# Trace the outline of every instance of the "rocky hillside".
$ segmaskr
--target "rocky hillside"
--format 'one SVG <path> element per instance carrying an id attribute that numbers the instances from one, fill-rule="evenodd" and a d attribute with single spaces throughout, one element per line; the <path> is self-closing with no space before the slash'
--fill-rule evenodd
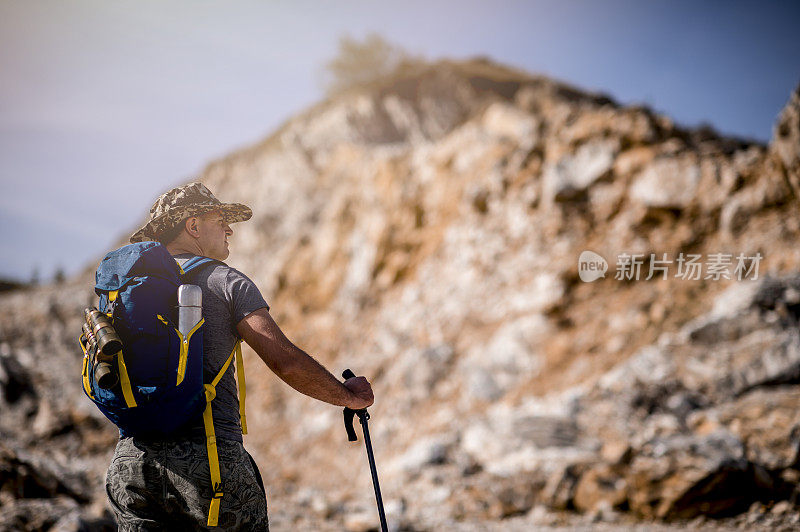
<path id="1" fill-rule="evenodd" d="M 377 395 L 370 425 L 391 527 L 406 530 L 567 527 L 603 520 L 610 530 L 645 520 L 710 528 L 792 528 L 798 520 L 800 357 L 800 251 L 795 244 L 800 233 L 800 92 L 793 93 L 768 146 L 720 136 L 708 128 L 685 129 L 643 107 L 622 107 L 609 98 L 480 60 L 407 66 L 390 79 L 354 89 L 293 118 L 263 142 L 208 165 L 201 179 L 224 201 L 242 201 L 254 208 L 253 220 L 235 226 L 229 262 L 257 281 L 287 335 L 337 373 L 348 367 L 371 378 Z M 0 509 L 0 528 L 71 529 L 109 527 L 101 479 L 116 435 L 80 393 L 77 343 L 81 310 L 92 298 L 90 272 L 62 285 L 0 295 Z M 294 393 L 248 351 L 248 445 L 263 469 L 275 529 L 369 530 L 377 521 L 364 447 L 346 442 L 340 411 Z M 588 249 L 606 259 L 609 271 L 594 282 L 581 281 L 577 258 Z"/>

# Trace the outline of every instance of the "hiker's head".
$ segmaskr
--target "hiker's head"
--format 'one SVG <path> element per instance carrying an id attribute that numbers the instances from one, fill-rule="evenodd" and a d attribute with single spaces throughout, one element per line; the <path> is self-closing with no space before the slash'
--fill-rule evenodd
<path id="1" fill-rule="evenodd" d="M 164 244 L 170 244 L 171 251 L 186 251 L 220 260 L 224 260 L 228 255 L 227 237 L 233 233 L 230 223 L 248 220 L 252 215 L 252 211 L 247 206 L 240 204 L 221 203 L 202 183 L 191 183 L 170 190 L 159 197 L 150 210 L 150 219 L 147 224 L 131 236 L 130 241 L 133 243 L 156 239 Z"/>
<path id="2" fill-rule="evenodd" d="M 188 217 L 168 234 L 161 235 L 158 239 L 161 243 L 168 246 L 171 250 L 192 252 L 196 254 L 220 260 L 225 260 L 229 254 L 227 238 L 234 233 L 220 209 L 199 215 Z"/>

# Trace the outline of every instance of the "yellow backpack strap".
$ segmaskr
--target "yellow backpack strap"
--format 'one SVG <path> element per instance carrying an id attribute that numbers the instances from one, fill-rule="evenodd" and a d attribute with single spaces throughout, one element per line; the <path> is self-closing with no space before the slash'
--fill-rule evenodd
<path id="1" fill-rule="evenodd" d="M 235 350 L 234 350 L 223 365 L 221 369 L 218 373 L 210 385 L 215 388 L 230 365 L 233 359 L 235 354 Z"/>
<path id="2" fill-rule="evenodd" d="M 89 357 L 83 342 L 82 340 L 84 337 L 82 333 L 78 339 L 78 341 L 84 354 L 82 365 L 82 381 L 84 389 L 87 394 L 90 398 L 94 399 L 91 389 L 91 385 L 89 377 L 89 367 L 88 369 L 89 361 Z"/>
<path id="3" fill-rule="evenodd" d="M 213 493 L 208 515 L 207 526 L 212 527 L 217 526 L 221 500 L 223 495 L 221 477 L 211 405 L 216 393 L 214 388 L 210 383 L 205 385 L 206 407 L 203 414 L 203 418 L 206 436 L 207 449 L 210 471 L 210 475 Z"/>
<path id="4" fill-rule="evenodd" d="M 128 374 L 126 365 L 123 356 L 123 351 L 119 351 L 116 356 L 117 359 L 120 383 L 123 393 L 124 398 L 128 407 L 136 407 L 137 404 L 133 395 L 131 383 Z"/>
<path id="5" fill-rule="evenodd" d="M 90 398 L 94 399 L 94 396 L 92 392 L 88 369 L 88 358 L 84 357 L 83 361 L 82 372 L 82 381 L 84 389 L 86 393 Z"/>
<path id="6" fill-rule="evenodd" d="M 206 405 L 203 415 L 204 426 L 206 435 L 207 450 L 213 494 L 209 510 L 209 514 L 207 522 L 207 526 L 212 527 L 217 526 L 221 502 L 221 499 L 224 494 L 223 490 L 215 434 L 211 404 L 216 395 L 216 386 L 228 368 L 235 354 L 235 349 L 228 358 L 214 379 L 211 384 L 204 384 L 205 391 Z"/>
<path id="7" fill-rule="evenodd" d="M 138 406 L 135 400 L 123 355 L 123 351 L 119 351 L 116 356 L 120 383 L 126 404 L 130 408 Z M 108 291 L 108 299 L 109 303 L 113 302 L 117 299 L 119 291 L 118 290 Z M 110 318 L 113 313 L 107 313 Z"/>
<path id="8" fill-rule="evenodd" d="M 237 376 L 239 395 L 239 406 L 242 434 L 247 434 L 247 427 L 245 411 L 246 389 L 246 383 L 243 358 L 241 348 L 241 340 L 238 340 L 234 349 L 236 357 L 237 366 L 236 370 Z"/>

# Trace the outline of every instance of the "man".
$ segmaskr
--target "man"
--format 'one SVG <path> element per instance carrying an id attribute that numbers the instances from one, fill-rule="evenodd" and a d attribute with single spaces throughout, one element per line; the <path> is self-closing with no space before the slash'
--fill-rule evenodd
<path id="1" fill-rule="evenodd" d="M 204 343 L 204 382 L 209 382 L 221 369 L 240 337 L 247 342 L 274 373 L 299 392 L 334 405 L 362 409 L 373 404 L 373 391 L 365 377 L 352 378 L 342 383 L 314 359 L 289 341 L 270 316 L 268 306 L 255 284 L 240 271 L 220 263 L 210 263 L 193 272 L 193 284 L 199 285 L 203 291 Z M 176 433 L 165 439 L 121 438 L 107 473 L 106 486 L 121 531 L 166 530 L 205 530 L 212 492 L 202 415 Z M 242 204 L 222 204 L 202 183 L 192 183 L 171 190 L 160 196 L 151 209 L 149 222 L 130 238 L 132 243 L 150 240 L 159 240 L 181 265 L 196 254 L 222 261 L 229 256 L 228 237 L 232 235 L 231 223 L 249 220 L 253 212 Z M 216 530 L 268 530 L 267 505 L 263 484 L 254 461 L 243 447 L 237 388 L 232 363 L 216 387 L 216 398 L 212 401 L 213 421 L 224 489 Z"/>

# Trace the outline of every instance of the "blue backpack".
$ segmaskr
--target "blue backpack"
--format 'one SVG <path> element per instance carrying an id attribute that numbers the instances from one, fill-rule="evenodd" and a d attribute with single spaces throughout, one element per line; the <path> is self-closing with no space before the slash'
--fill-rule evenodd
<path id="1" fill-rule="evenodd" d="M 207 263 L 225 264 L 206 257 L 193 257 L 181 267 L 162 244 L 149 241 L 124 246 L 107 254 L 97 269 L 95 291 L 99 297 L 98 309 L 110 318 L 123 346 L 111 363 L 118 375 L 118 384 L 109 389 L 101 388 L 95 380 L 95 351 L 82 333 L 78 340 L 84 353 L 82 373 L 83 390 L 105 416 L 119 428 L 121 437 L 132 436 L 156 437 L 168 435 L 203 413 L 212 483 L 214 490 L 208 522 L 208 526 L 216 526 L 222 492 L 222 486 L 210 403 L 215 398 L 215 387 L 231 363 L 236 357 L 239 386 L 242 429 L 246 435 L 246 421 L 244 415 L 245 384 L 240 341 L 211 383 L 203 383 L 203 319 L 184 338 L 178 329 L 177 291 L 180 284 L 192 284 L 192 273 Z"/>

